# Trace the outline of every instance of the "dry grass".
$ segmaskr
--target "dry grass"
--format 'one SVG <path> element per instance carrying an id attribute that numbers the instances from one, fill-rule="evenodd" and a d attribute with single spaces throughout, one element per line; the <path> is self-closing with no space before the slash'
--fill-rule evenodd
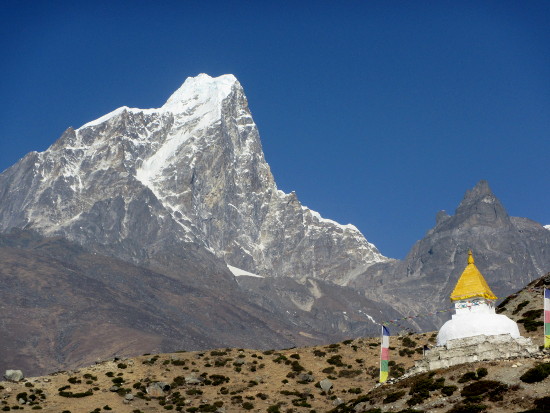
<path id="1" fill-rule="evenodd" d="M 19 383 L 0 382 L 0 411 L 39 410 L 46 412 L 103 412 L 114 411 L 118 413 L 172 411 L 195 412 L 219 411 L 232 412 L 326 412 L 332 410 L 343 412 L 355 412 L 356 405 L 361 402 L 365 411 L 391 411 L 462 412 L 473 411 L 518 412 L 545 405 L 550 391 L 550 377 L 536 383 L 524 383 L 518 378 L 541 362 L 550 362 L 550 356 L 545 360 L 529 359 L 496 361 L 461 365 L 377 387 L 379 354 L 380 349 L 379 338 L 361 338 L 330 345 L 261 352 L 247 349 L 224 349 L 141 356 L 123 360 L 107 361 L 75 371 L 55 373 L 47 376 L 31 378 Z M 396 376 L 413 366 L 420 357 L 423 344 L 434 345 L 435 333 L 426 333 L 391 338 L 391 374 Z M 506 303 L 505 313 L 518 320 L 525 312 L 539 308 L 541 301 L 536 292 L 522 291 Z M 166 391 L 153 394 L 147 392 L 147 386 L 160 381 Z M 524 332 L 540 345 L 542 341 L 541 326 L 534 331 Z M 334 386 L 327 392 L 322 390 L 317 383 L 328 378 Z M 188 376 L 199 378 L 199 384 L 185 384 Z M 133 400 L 125 402 L 127 393 L 133 395 Z M 28 404 L 21 405 L 18 399 L 26 399 Z M 336 408 L 337 402 L 345 402 Z"/>

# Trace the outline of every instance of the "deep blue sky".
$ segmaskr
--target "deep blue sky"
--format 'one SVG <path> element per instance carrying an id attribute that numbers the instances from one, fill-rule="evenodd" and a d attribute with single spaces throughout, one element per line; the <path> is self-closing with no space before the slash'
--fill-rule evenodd
<path id="1" fill-rule="evenodd" d="M 432 1 L 362 1 L 232 1 L 36 2 L 3 2 L 0 20 L 0 170 L 4 170 L 31 150 L 44 151 L 69 126 L 77 127 L 123 105 L 142 108 L 159 107 L 186 78 L 202 72 L 215 76 L 233 72 L 244 87 L 263 142 L 264 151 L 280 189 L 289 192 L 295 190 L 302 203 L 341 223 L 353 223 L 387 256 L 400 258 L 434 225 L 436 211 L 445 209 L 452 214 L 467 189 L 486 178 L 511 215 L 527 217 L 550 225 L 550 2 Z"/>

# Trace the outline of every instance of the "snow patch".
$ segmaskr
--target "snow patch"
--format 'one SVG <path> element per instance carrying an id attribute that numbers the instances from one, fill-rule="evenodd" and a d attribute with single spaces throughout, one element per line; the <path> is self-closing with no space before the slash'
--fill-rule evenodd
<path id="1" fill-rule="evenodd" d="M 366 313 L 361 310 L 358 310 L 358 312 L 367 317 L 371 322 L 375 324 L 380 324 L 378 323 L 377 323 L 373 317 Z"/>
<path id="2" fill-rule="evenodd" d="M 200 131 L 220 121 L 221 115 L 222 102 L 232 91 L 234 85 L 239 83 L 233 75 L 225 75 L 213 78 L 205 74 L 201 74 L 196 77 L 189 77 L 179 89 L 171 95 L 167 102 L 157 111 L 174 113 L 175 119 L 176 129 L 157 150 L 154 154 L 144 161 L 141 166 L 136 172 L 136 178 L 149 187 L 153 187 L 152 182 L 164 169 L 176 155 L 178 151 L 187 140 L 194 136 L 198 135 Z"/>
<path id="3" fill-rule="evenodd" d="M 338 227 L 359 232 L 359 231 L 354 225 L 350 224 L 343 225 L 338 223 L 338 222 L 328 219 L 322 217 L 318 212 L 314 211 L 309 208 L 305 206 L 301 206 L 303 211 L 308 211 L 311 215 L 312 217 L 316 218 L 319 222 L 328 223 L 329 223 Z"/>
<path id="4" fill-rule="evenodd" d="M 550 230 L 550 225 L 545 225 L 544 228 L 548 230 Z"/>
<path id="5" fill-rule="evenodd" d="M 214 111 L 219 114 L 221 106 L 221 101 L 227 97 L 231 92 L 233 85 L 239 81 L 232 75 L 223 75 L 216 78 L 213 78 L 206 74 L 202 73 L 195 77 L 188 77 L 180 88 L 174 92 L 160 110 L 169 111 L 175 113 L 185 113 L 195 106 L 207 104 L 208 106 L 205 111 Z"/>
<path id="6" fill-rule="evenodd" d="M 85 128 L 99 125 L 110 120 L 110 119 L 123 113 L 126 111 L 134 114 L 141 113 L 147 114 L 158 113 L 160 109 L 148 109 L 130 108 L 125 106 L 118 108 L 107 114 L 102 116 L 99 118 L 89 122 L 83 125 L 76 130 L 78 131 Z"/>
<path id="7" fill-rule="evenodd" d="M 243 270 L 233 266 L 227 264 L 228 269 L 230 270 L 235 277 L 246 276 L 254 277 L 259 278 L 265 278 L 265 277 Z"/>

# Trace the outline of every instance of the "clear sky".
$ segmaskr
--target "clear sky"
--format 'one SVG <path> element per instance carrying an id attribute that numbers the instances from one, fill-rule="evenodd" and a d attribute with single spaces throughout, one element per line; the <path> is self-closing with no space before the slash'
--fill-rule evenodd
<path id="1" fill-rule="evenodd" d="M 435 213 L 443 208 L 452 214 L 466 191 L 485 178 L 511 215 L 527 217 L 550 225 L 550 1 L 261 1 L 89 1 L 3 1 L 0 16 L 0 171 L 8 168 L 31 150 L 43 151 L 71 125 L 75 128 L 121 106 L 145 108 L 161 106 L 189 75 L 233 73 L 243 85 L 262 140 L 264 151 L 280 190 L 296 192 L 301 203 L 342 224 L 352 223 L 387 256 L 401 258 L 435 223 Z"/>

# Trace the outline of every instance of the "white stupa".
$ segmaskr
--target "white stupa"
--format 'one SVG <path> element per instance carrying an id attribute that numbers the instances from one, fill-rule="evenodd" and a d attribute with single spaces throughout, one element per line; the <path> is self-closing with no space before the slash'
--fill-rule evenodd
<path id="1" fill-rule="evenodd" d="M 513 338 L 520 337 L 518 326 L 514 321 L 503 315 L 496 314 L 494 304 L 497 298 L 492 292 L 483 276 L 474 264 L 473 254 L 469 250 L 468 264 L 459 279 L 450 297 L 455 307 L 455 315 L 440 328 L 437 340 L 437 346 L 444 346 L 449 340 L 482 335 L 488 336 L 508 334 Z"/>

